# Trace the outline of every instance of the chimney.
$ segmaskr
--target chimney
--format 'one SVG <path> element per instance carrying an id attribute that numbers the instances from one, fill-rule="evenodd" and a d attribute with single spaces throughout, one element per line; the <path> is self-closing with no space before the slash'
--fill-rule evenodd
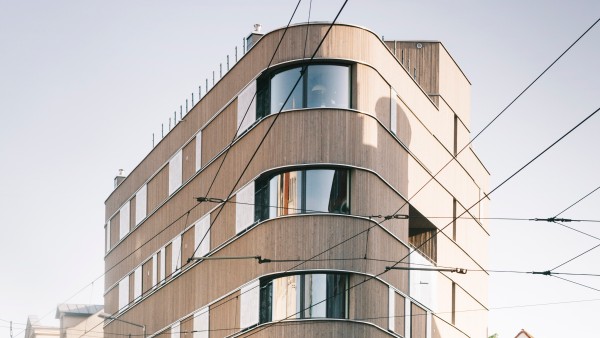
<path id="1" fill-rule="evenodd" d="M 115 189 L 120 185 L 122 181 L 124 181 L 126 177 L 123 169 L 119 169 L 119 171 L 117 175 L 114 179 L 114 187 Z"/>
<path id="2" fill-rule="evenodd" d="M 246 39 L 246 53 L 263 35 L 265 34 L 261 33 L 262 25 L 260 24 L 254 24 L 254 29 L 251 33 Z"/>

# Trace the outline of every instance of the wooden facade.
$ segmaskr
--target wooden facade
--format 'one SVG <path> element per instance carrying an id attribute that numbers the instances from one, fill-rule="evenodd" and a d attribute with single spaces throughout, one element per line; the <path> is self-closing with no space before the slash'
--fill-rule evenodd
<path id="1" fill-rule="evenodd" d="M 432 312 L 449 310 L 431 308 L 436 304 L 411 288 L 410 270 L 385 270 L 408 255 L 424 254 L 435 264 L 438 258 L 472 266 L 483 266 L 476 246 L 464 251 L 458 241 L 451 241 L 452 251 L 441 252 L 436 241 L 426 241 L 433 233 L 420 231 L 425 223 L 436 231 L 445 225 L 438 218 L 428 222 L 411 217 L 413 207 L 427 216 L 440 216 L 429 212 L 449 199 L 469 206 L 487 187 L 487 171 L 471 157 L 463 159 L 448 175 L 432 180 L 418 198 L 411 200 L 418 188 L 450 159 L 457 146 L 457 126 L 439 122 L 460 117 L 468 136 L 468 112 L 451 113 L 451 109 L 440 108 L 439 73 L 443 71 L 438 56 L 443 47 L 438 43 L 429 43 L 415 51 L 411 43 L 383 42 L 368 29 L 336 24 L 317 55 L 318 59 L 344 61 L 351 64 L 351 103 L 349 109 L 323 108 L 290 110 L 263 118 L 238 137 L 238 94 L 264 71 L 283 32 L 276 30 L 262 37 L 248 52 L 184 117 L 111 194 L 106 201 L 106 220 L 110 233 L 105 261 L 105 310 L 119 319 L 146 325 L 148 336 L 193 337 L 198 314 L 207 310 L 208 337 L 255 335 L 259 337 L 300 336 L 352 336 L 389 337 L 388 325 L 394 321 L 394 331 L 401 336 L 424 337 L 432 324 Z M 347 169 L 350 174 L 350 214 L 300 214 L 264 220 L 250 224 L 248 229 L 240 232 L 236 223 L 243 200 L 235 195 L 260 176 L 273 171 L 332 167 Z M 346 319 L 318 319 L 275 322 L 246 327 L 243 287 L 279 273 L 346 273 L 348 282 Z M 302 49 L 296 48 L 306 33 L 306 26 L 300 25 L 289 29 L 273 62 L 275 67 L 302 59 Z M 487 285 L 487 275 L 479 274 L 472 283 L 465 283 L 465 294 L 485 309 L 486 304 L 477 285 Z M 169 194 L 170 166 L 181 150 L 181 185 Z M 315 24 L 310 26 L 307 50 L 316 48 L 328 25 Z M 131 333 L 131 327 L 117 321 L 106 322 L 105 337 Z M 199 239 L 204 237 L 210 257 L 251 257 L 246 259 L 198 260 Z M 122 239 L 119 235 L 120 213 L 128 203 L 130 230 Z M 129 303 L 126 308 L 118 309 L 120 282 L 127 275 Z M 137 192 L 147 190 L 145 217 L 136 217 Z M 416 79 L 399 57 L 398 50 L 403 50 L 419 70 Z M 485 323 L 466 328 L 446 327 L 449 336 L 454 329 L 477 337 Z M 141 267 L 141 298 L 134 299 L 135 269 Z M 428 292 L 439 298 L 451 297 L 440 281 L 440 288 Z M 203 196 L 227 199 L 226 203 L 196 201 Z M 487 236 L 485 225 L 473 220 L 483 236 Z M 260 265 L 255 256 L 273 260 Z M 204 233 L 204 219 L 208 219 L 210 233 Z M 467 185 L 457 182 L 457 178 L 468 178 Z M 435 272 L 443 280 L 454 277 Z M 390 304 L 390 290 L 394 291 L 394 304 Z M 411 259 L 406 259 L 398 265 L 406 267 Z M 454 130 L 455 138 L 446 136 L 450 129 Z M 412 254 L 411 244 L 421 252 Z M 465 78 L 456 81 L 460 84 L 469 83 Z M 267 137 L 252 157 L 268 130 Z M 398 215 L 384 220 L 383 216 Z"/>

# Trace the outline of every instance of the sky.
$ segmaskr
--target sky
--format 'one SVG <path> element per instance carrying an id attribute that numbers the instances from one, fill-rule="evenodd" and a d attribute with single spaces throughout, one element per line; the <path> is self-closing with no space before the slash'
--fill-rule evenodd
<path id="1" fill-rule="evenodd" d="M 199 87 L 230 56 L 257 22 L 267 32 L 286 25 L 297 1 L 132 1 L 0 0 L 0 207 L 1 221 L 0 252 L 0 336 L 9 337 L 8 321 L 14 321 L 14 336 L 21 332 L 29 314 L 36 314 L 51 324 L 58 303 L 102 303 L 104 231 L 104 202 L 113 187 L 113 179 L 120 168 L 129 173 L 152 148 L 152 135 L 159 139 L 162 126 Z M 361 25 L 390 40 L 441 40 L 472 84 L 471 132 L 478 133 L 600 16 L 600 1 L 511 0 L 507 1 L 444 0 L 434 1 L 350 0 L 338 22 Z M 491 187 L 496 186 L 600 106 L 600 77 L 600 24 L 594 28 L 473 142 L 473 147 L 491 174 Z M 490 277 L 489 334 L 498 333 L 500 337 L 514 337 L 522 327 L 537 337 L 583 336 L 597 331 L 597 315 L 600 311 L 600 292 L 552 277 L 527 274 L 492 273 Z M 600 185 L 598 155 L 600 116 L 593 117 L 491 195 L 490 217 L 551 218 Z M 490 220 L 490 270 L 546 271 L 597 245 L 600 241 L 553 223 Z M 555 270 L 564 272 L 600 274 L 600 247 Z M 575 219 L 600 219 L 600 190 L 560 216 Z M 331 21 L 343 1 L 337 0 L 312 0 L 311 20 Z M 598 223 L 570 223 L 566 225 L 600 238 Z M 600 290 L 600 277 L 568 276 L 575 281 Z M 309 1 L 303 1 L 293 22 L 307 21 Z"/>

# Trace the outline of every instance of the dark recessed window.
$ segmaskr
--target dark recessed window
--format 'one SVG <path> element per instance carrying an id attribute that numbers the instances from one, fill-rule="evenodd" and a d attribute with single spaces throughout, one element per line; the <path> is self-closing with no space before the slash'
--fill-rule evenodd
<path id="1" fill-rule="evenodd" d="M 258 84 L 258 99 L 257 119 L 283 110 L 326 107 L 333 108 L 350 108 L 350 65 L 315 64 L 307 67 L 304 74 L 302 74 L 303 66 L 286 69 L 259 79 Z M 298 83 L 294 89 L 296 82 Z"/>
<path id="2" fill-rule="evenodd" d="M 290 275 L 266 279 L 261 281 L 260 304 L 260 323 L 287 319 L 322 318 L 347 318 L 348 290 L 348 275 L 335 273 L 316 273 L 312 274 Z"/>
<path id="3" fill-rule="evenodd" d="M 347 169 L 307 169 L 280 173 L 264 177 L 258 180 L 255 186 L 255 220 L 259 221 L 280 216 L 302 213 L 322 212 L 348 214 L 350 210 L 349 201 L 349 173 Z"/>

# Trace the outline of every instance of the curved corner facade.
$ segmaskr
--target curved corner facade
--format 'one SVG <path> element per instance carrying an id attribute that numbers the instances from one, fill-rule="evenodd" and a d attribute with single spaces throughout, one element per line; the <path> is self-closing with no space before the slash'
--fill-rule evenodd
<path id="1" fill-rule="evenodd" d="M 488 275 L 485 271 L 489 235 L 486 221 L 489 174 L 470 147 L 460 151 L 470 140 L 470 83 L 440 42 L 381 41 L 373 32 L 355 26 L 335 25 L 312 61 L 303 56 L 305 39 L 310 56 L 323 37 L 329 25 L 311 24 L 276 30 L 261 37 L 234 67 L 213 87 L 115 189 L 106 201 L 105 311 L 115 318 L 105 321 L 105 337 L 142 334 L 141 329 L 128 323 L 144 325 L 148 337 L 302 337 L 319 335 L 353 337 L 481 337 L 487 334 Z M 467 268 L 468 274 L 453 273 L 440 267 Z M 457 159 L 442 169 L 458 153 Z"/>

